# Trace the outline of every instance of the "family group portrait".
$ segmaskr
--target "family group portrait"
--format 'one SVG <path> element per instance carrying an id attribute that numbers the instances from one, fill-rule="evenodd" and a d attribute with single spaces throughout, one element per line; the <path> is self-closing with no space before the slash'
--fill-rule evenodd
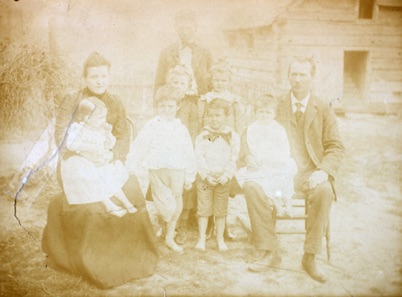
<path id="1" fill-rule="evenodd" d="M 190 0 L 113 1 L 105 0 L 1 0 L 0 10 L 0 296 L 398 296 L 402 296 L 402 131 L 402 3 L 398 0 L 222 0 L 212 1 Z"/>

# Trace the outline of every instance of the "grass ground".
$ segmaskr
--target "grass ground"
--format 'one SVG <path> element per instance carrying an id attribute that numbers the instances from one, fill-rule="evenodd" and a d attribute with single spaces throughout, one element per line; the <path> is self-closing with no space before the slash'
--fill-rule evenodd
<path id="1" fill-rule="evenodd" d="M 244 197 L 239 195 L 230 200 L 229 223 L 237 239 L 228 243 L 230 250 L 225 253 L 218 252 L 214 240 L 207 241 L 207 252 L 197 251 L 193 248 L 196 242 L 197 233 L 191 232 L 184 246 L 186 252 L 182 255 L 175 255 L 162 247 L 163 255 L 153 276 L 139 280 L 134 280 L 124 285 L 107 291 L 99 290 L 79 278 L 47 268 L 40 240 L 46 220 L 47 201 L 59 190 L 51 180 L 32 205 L 22 202 L 17 209 L 22 224 L 30 234 L 21 227 L 13 216 L 13 201 L 5 195 L 0 195 L 0 296 L 164 296 L 164 292 L 169 296 L 317 296 L 402 296 L 402 199 L 401 192 L 402 140 L 401 122 L 398 118 L 371 116 L 339 117 L 340 128 L 346 147 L 346 158 L 337 181 L 338 201 L 332 205 L 331 222 L 332 260 L 328 263 L 324 253 L 317 259 L 330 280 L 324 285 L 313 281 L 301 268 L 300 262 L 303 251 L 303 235 L 279 235 L 282 263 L 280 269 L 272 269 L 260 274 L 247 271 L 247 263 L 253 255 L 253 248 L 250 236 L 240 225 L 236 217 L 247 213 Z M 5 190 L 10 176 L 0 178 L 0 189 Z M 280 222 L 279 228 L 287 228 L 286 222 Z"/>

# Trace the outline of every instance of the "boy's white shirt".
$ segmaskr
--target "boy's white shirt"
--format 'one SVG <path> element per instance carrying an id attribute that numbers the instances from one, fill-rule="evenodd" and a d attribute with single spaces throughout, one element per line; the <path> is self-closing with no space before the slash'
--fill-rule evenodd
<path id="1" fill-rule="evenodd" d="M 240 137 L 230 126 L 226 126 L 220 131 L 213 130 L 210 126 L 206 126 L 202 132 L 197 137 L 195 143 L 195 152 L 197 163 L 198 173 L 202 179 L 206 178 L 208 174 L 224 174 L 229 180 L 236 174 L 236 164 L 240 150 Z M 213 141 L 205 138 L 210 132 L 231 133 L 231 138 L 229 145 L 226 140 L 220 137 Z"/>
<path id="2" fill-rule="evenodd" d="M 190 183 L 194 182 L 196 173 L 196 164 L 193 146 L 189 132 L 179 119 L 175 119 L 171 121 L 163 119 L 157 115 L 145 124 L 137 137 L 131 145 L 129 153 L 127 157 L 126 166 L 130 173 L 138 177 L 143 192 L 146 192 L 147 184 L 149 182 L 148 173 L 148 169 L 184 169 L 186 174 L 185 177 L 185 182 Z"/>

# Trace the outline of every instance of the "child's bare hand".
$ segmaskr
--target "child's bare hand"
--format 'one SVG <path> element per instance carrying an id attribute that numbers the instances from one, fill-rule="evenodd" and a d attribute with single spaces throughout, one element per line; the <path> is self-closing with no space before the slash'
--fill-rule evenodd
<path id="1" fill-rule="evenodd" d="M 190 182 L 185 182 L 184 185 L 184 189 L 186 190 L 190 190 L 192 188 L 193 184 Z"/>
<path id="2" fill-rule="evenodd" d="M 217 181 L 214 177 L 209 176 L 208 175 L 206 179 L 208 183 L 212 186 L 216 186 L 218 182 Z"/>
<path id="3" fill-rule="evenodd" d="M 223 175 L 221 175 L 217 180 L 219 184 L 223 185 L 227 183 L 229 179 L 227 176 Z"/>
<path id="4" fill-rule="evenodd" d="M 248 156 L 246 162 L 247 160 L 247 169 L 252 172 L 257 171 L 258 169 L 258 167 L 257 162 L 256 162 L 254 157 L 250 156 Z"/>

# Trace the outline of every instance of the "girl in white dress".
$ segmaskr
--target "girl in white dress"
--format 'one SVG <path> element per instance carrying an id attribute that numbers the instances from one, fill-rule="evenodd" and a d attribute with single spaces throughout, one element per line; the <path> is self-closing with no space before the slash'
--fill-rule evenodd
<path id="1" fill-rule="evenodd" d="M 123 185 L 126 183 L 129 177 L 128 172 L 120 160 L 113 160 L 113 155 L 112 148 L 114 147 L 116 140 L 112 133 L 112 126 L 106 121 L 107 111 L 106 105 L 102 101 L 95 97 L 82 100 L 75 116 L 76 121 L 73 122 L 68 129 L 66 141 L 67 148 L 75 155 L 61 162 L 61 174 L 65 193 L 69 204 L 84 204 L 98 202 L 102 202 L 108 212 L 118 216 L 122 216 L 128 212 L 133 213 L 137 210 L 128 200 L 122 190 Z M 114 197 L 121 206 L 119 206 L 110 199 Z"/>
<path id="2" fill-rule="evenodd" d="M 231 93 L 232 77 L 232 71 L 230 66 L 224 62 L 221 61 L 211 68 L 210 72 L 210 76 L 212 88 L 212 91 L 205 94 L 200 97 L 199 104 L 199 124 L 201 129 L 207 125 L 208 121 L 206 115 L 206 107 L 212 100 L 217 98 L 222 99 L 229 103 L 230 107 L 229 116 L 228 114 L 227 124 L 233 128 L 239 135 L 242 131 L 243 126 L 242 119 L 241 115 L 243 114 L 242 110 L 241 101 L 240 97 L 232 92 Z"/>

